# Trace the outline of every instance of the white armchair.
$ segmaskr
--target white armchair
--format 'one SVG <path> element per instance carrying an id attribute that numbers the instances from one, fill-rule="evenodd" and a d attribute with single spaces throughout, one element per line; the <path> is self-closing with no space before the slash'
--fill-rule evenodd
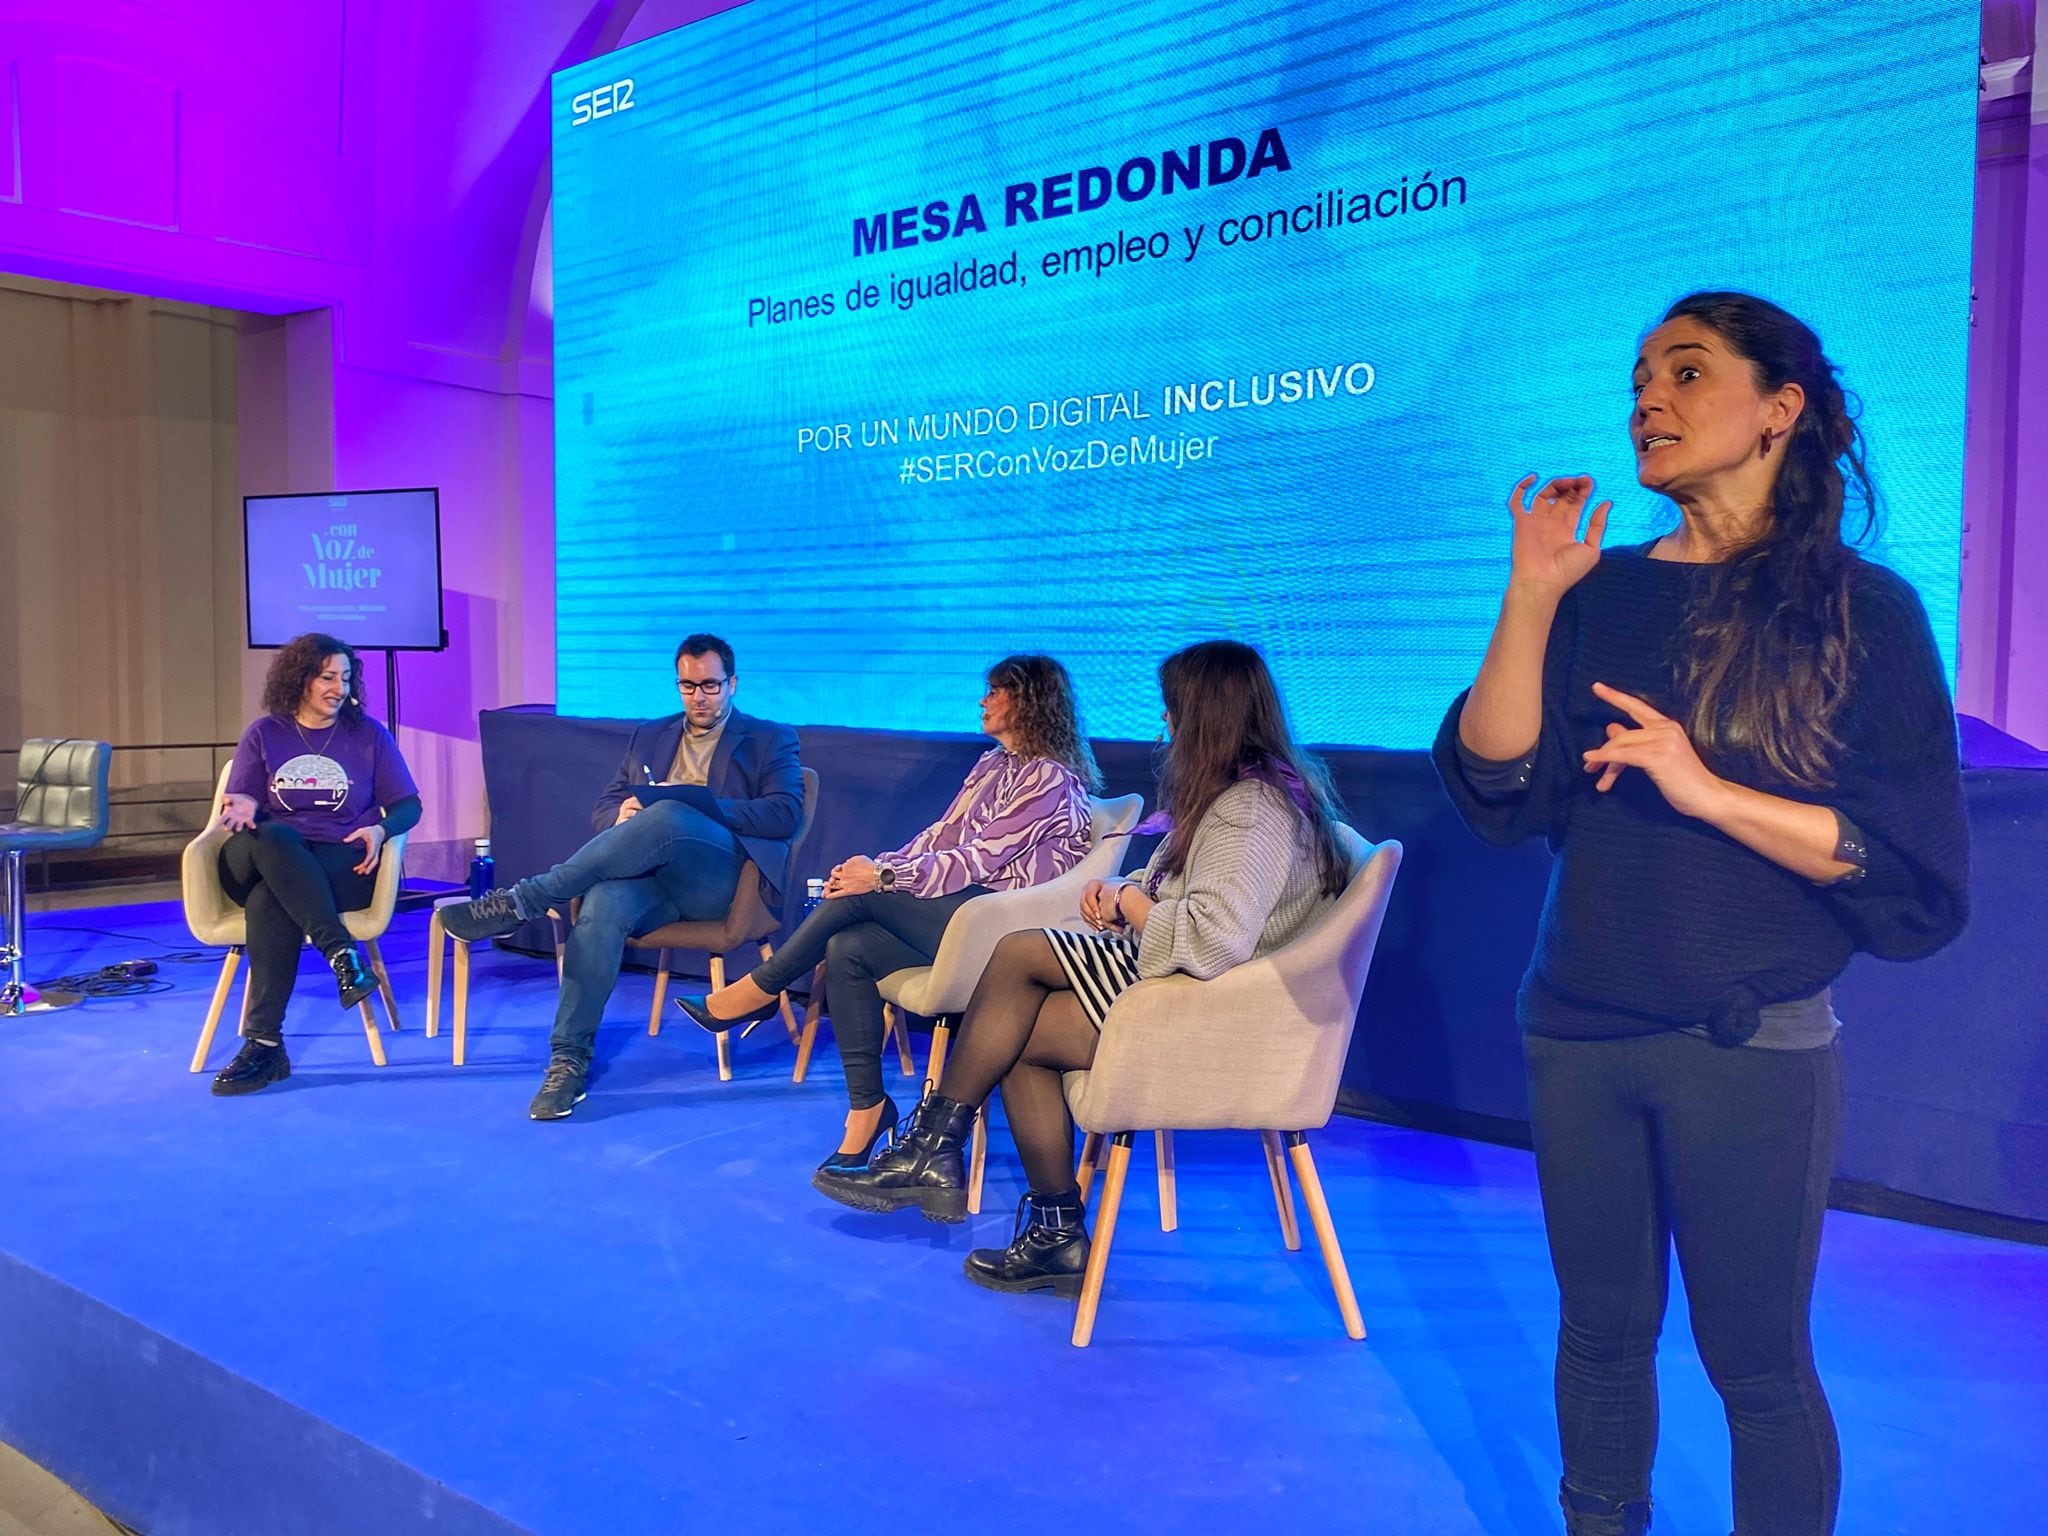
<path id="1" fill-rule="evenodd" d="M 181 869 L 183 908 L 188 927 L 199 944 L 228 948 L 190 1067 L 192 1073 L 202 1072 L 247 942 L 246 915 L 227 895 L 219 876 L 217 855 L 232 833 L 220 822 L 230 765 L 221 771 L 206 827 L 183 851 Z M 341 914 L 351 937 L 364 944 L 392 1030 L 401 1028 L 391 983 L 378 943 L 392 920 L 400 887 L 406 833 L 390 837 L 383 846 L 371 906 Z M 366 998 L 360 1008 L 372 1060 L 379 1068 L 387 1063 L 374 1011 Z M 245 983 L 241 1017 L 246 1021 L 248 997 Z"/>
<path id="2" fill-rule="evenodd" d="M 1079 1181 L 1085 1195 L 1103 1139 L 1111 1141 L 1108 1163 L 1073 1336 L 1076 1346 L 1089 1343 L 1109 1257 L 1134 1131 L 1235 1128 L 1261 1132 L 1286 1247 L 1300 1248 L 1286 1162 L 1298 1175 L 1348 1335 L 1362 1340 L 1365 1331 L 1305 1135 L 1330 1119 L 1376 943 L 1403 852 L 1398 841 L 1371 846 L 1346 826 L 1339 831 L 1350 857 L 1350 881 L 1331 910 L 1290 944 L 1206 981 L 1183 975 L 1140 981 L 1119 995 L 1106 1017 L 1093 1065 L 1064 1078 L 1069 1105 L 1085 1139 Z"/>

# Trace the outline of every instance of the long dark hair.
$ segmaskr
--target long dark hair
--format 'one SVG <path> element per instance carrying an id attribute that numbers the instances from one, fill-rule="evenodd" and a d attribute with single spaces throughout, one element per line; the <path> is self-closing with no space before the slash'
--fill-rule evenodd
<path id="1" fill-rule="evenodd" d="M 1689 318 L 1708 328 L 1751 366 L 1758 389 L 1766 394 L 1796 382 L 1806 399 L 1785 445 L 1766 526 L 1720 567 L 1688 611 L 1681 680 L 1691 738 L 1707 758 L 1744 762 L 1768 777 L 1803 789 L 1828 786 L 1842 745 L 1835 727 L 1856 651 L 1849 602 L 1857 556 L 1842 531 L 1852 494 L 1862 519 L 1854 541 L 1861 544 L 1876 532 L 1878 509 L 1855 409 L 1814 331 L 1781 307 L 1744 292 L 1701 292 L 1679 299 L 1664 319 Z"/>
<path id="2" fill-rule="evenodd" d="M 349 662 L 349 686 L 339 717 L 353 726 L 363 717 L 362 668 L 358 654 L 348 642 L 326 633 L 310 632 L 297 636 L 280 649 L 270 665 L 263 688 L 262 703 L 265 712 L 281 717 L 292 718 L 304 697 L 308 686 L 319 674 L 330 656 L 343 655 Z"/>
<path id="3" fill-rule="evenodd" d="M 1160 805 L 1175 818 L 1154 867 L 1166 874 L 1183 873 L 1196 830 L 1215 800 L 1248 772 L 1269 771 L 1297 776 L 1309 794 L 1306 813 L 1324 893 L 1340 893 L 1348 878 L 1349 859 L 1335 835 L 1336 799 L 1323 764 L 1294 744 L 1276 684 L 1261 654 L 1248 644 L 1220 638 L 1197 643 L 1169 655 L 1159 666 L 1159 683 L 1172 729 L 1159 781 Z"/>
<path id="4" fill-rule="evenodd" d="M 1066 668 L 1053 657 L 1036 654 L 1009 655 L 988 668 L 986 687 L 1010 692 L 1014 708 L 1012 731 L 1019 756 L 1050 758 L 1068 768 L 1092 792 L 1099 790 L 1103 781 L 1081 722 L 1074 684 Z"/>

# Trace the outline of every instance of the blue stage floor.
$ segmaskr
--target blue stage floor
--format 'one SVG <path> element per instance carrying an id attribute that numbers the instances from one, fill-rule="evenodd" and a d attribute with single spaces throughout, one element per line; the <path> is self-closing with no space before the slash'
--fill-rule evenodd
<path id="1" fill-rule="evenodd" d="M 563 1124 L 529 1122 L 553 999 L 552 968 L 517 955 L 478 956 L 467 1068 L 423 1037 L 424 917 L 410 917 L 386 941 L 408 1024 L 381 1071 L 310 965 L 288 1028 L 295 1076 L 251 1099 L 216 1100 L 186 1067 L 218 963 L 167 963 L 174 991 L 0 1025 L 0 1433 L 147 1536 L 448 1533 L 882 1532 L 1028 1517 L 1103 1532 L 1370 1530 L 1424 1536 L 1557 1531 L 1550 1369 L 1554 1303 L 1529 1157 L 1513 1151 L 1340 1119 L 1315 1144 L 1371 1338 L 1346 1341 L 1311 1238 L 1300 1255 L 1282 1250 L 1257 1141 L 1213 1134 L 1180 1138 L 1180 1231 L 1159 1233 L 1149 1151 L 1140 1144 L 1094 1345 L 1070 1347 L 1071 1303 L 982 1293 L 957 1273 L 968 1247 L 1006 1238 L 1019 1180 L 1002 1133 L 993 1140 L 986 1215 L 964 1228 L 855 1215 L 815 1196 L 807 1177 L 838 1134 L 841 1081 L 829 1045 L 799 1088 L 785 1038 L 764 1028 L 736 1051 L 736 1081 L 717 1081 L 708 1037 L 683 1026 L 644 1036 L 649 978 L 629 974 L 614 1003 L 591 1099 Z M 1835 1214 L 1823 1254 L 1816 1334 L 1847 1463 L 1843 1533 L 2038 1532 L 2048 1512 L 2048 1250 Z M 1657 1536 L 1727 1536 L 1726 1435 L 1675 1299 L 1667 1346 Z M 173 906 L 52 914 L 30 930 L 39 975 L 190 946 Z"/>

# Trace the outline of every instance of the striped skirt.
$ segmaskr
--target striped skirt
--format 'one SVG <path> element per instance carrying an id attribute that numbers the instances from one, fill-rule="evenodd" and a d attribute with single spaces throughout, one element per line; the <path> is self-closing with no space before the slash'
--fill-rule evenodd
<path id="1" fill-rule="evenodd" d="M 1098 1031 L 1117 996 L 1139 979 L 1137 969 L 1137 942 L 1132 936 L 1104 931 L 1079 932 L 1049 927 L 1043 930 L 1064 970 L 1072 990 Z"/>

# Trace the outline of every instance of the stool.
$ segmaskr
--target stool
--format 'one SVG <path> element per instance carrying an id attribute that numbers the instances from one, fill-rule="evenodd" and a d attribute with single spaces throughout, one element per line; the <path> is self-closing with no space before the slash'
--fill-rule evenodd
<path id="1" fill-rule="evenodd" d="M 109 826 L 109 743 L 87 740 L 35 738 L 23 742 L 17 765 L 17 790 L 14 819 L 0 825 L 0 854 L 4 854 L 5 928 L 0 933 L 0 1017 L 70 1006 L 82 1000 L 78 993 L 38 993 L 24 982 L 26 893 L 25 862 L 27 853 L 91 847 L 103 842 Z"/>
<path id="2" fill-rule="evenodd" d="M 470 955 L 470 943 L 447 933 L 442 916 L 444 907 L 468 902 L 469 898 L 464 894 L 435 901 L 429 924 L 427 962 L 427 993 L 425 1035 L 434 1039 L 438 1034 L 441 1005 L 445 946 L 452 942 L 454 951 L 452 1030 L 452 1064 L 457 1067 L 465 1065 Z"/>

